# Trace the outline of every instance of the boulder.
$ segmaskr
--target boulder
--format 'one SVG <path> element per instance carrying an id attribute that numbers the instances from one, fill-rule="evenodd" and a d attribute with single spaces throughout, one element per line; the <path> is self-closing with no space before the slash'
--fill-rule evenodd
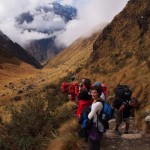
<path id="1" fill-rule="evenodd" d="M 145 122 L 150 122 L 150 116 L 146 116 L 148 117 L 145 117 Z"/>

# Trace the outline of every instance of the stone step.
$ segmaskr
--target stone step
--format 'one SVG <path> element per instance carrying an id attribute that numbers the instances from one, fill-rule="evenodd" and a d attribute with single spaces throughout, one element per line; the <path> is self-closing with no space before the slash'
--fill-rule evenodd
<path id="1" fill-rule="evenodd" d="M 138 139 L 142 138 L 142 134 L 122 134 L 121 137 L 125 139 Z"/>

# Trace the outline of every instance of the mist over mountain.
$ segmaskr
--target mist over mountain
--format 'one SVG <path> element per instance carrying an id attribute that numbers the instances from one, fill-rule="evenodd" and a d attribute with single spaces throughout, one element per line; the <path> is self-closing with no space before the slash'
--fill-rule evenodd
<path id="1" fill-rule="evenodd" d="M 50 33 L 56 32 L 56 31 L 64 29 L 66 23 L 71 20 L 76 18 L 77 14 L 77 9 L 71 6 L 66 5 L 62 5 L 56 2 L 51 2 L 53 3 L 49 3 L 46 5 L 42 6 L 38 6 L 33 10 L 27 11 L 29 12 L 24 12 L 17 17 L 16 18 L 16 26 L 17 26 L 23 30 L 27 30 L 31 31 L 32 30 L 36 30 L 37 32 Z M 49 21 L 49 23 L 44 25 L 44 28 L 42 24 L 38 26 L 38 22 L 40 21 L 44 23 L 47 23 L 45 22 Z M 36 24 L 36 29 L 35 27 Z"/>
<path id="2" fill-rule="evenodd" d="M 69 21 L 73 19 L 77 16 L 77 9 L 67 5 L 64 6 L 56 2 L 52 2 L 54 3 L 50 3 L 46 6 L 40 6 L 31 11 L 20 14 L 16 19 L 17 26 L 23 30 L 23 32 L 26 32 L 26 30 L 29 32 L 37 32 L 45 34 L 49 35 L 48 36 L 48 38 L 43 38 L 38 40 L 32 39 L 25 44 L 24 47 L 27 51 L 35 57 L 41 64 L 45 64 L 46 62 L 57 54 L 66 46 L 62 45 L 59 45 L 59 47 L 55 41 L 55 34 L 60 31 L 63 30 L 65 30 L 65 24 Z M 45 28 L 41 27 L 44 25 L 40 26 L 36 25 L 36 27 L 35 28 L 34 24 L 38 23 L 40 18 L 42 22 L 43 20 L 43 23 L 49 21 L 49 25 L 48 23 Z"/>
<path id="3" fill-rule="evenodd" d="M 116 14 L 122 10 L 128 0 L 121 0 L 123 1 L 117 0 L 111 1 L 107 0 L 103 1 L 95 0 L 83 0 L 79 1 L 73 0 L 38 0 L 34 1 L 28 0 L 24 1 L 12 0 L 12 4 L 10 6 L 8 0 L 2 0 L 0 4 L 0 28 L 11 40 L 20 44 L 23 48 L 29 47 L 28 51 L 33 54 L 32 46 L 30 49 L 30 42 L 36 42 L 37 46 L 39 40 L 52 38 L 56 42 L 54 43 L 60 51 L 64 46 L 68 46 L 74 41 L 80 37 L 86 37 L 86 38 L 90 37 L 94 33 L 101 29 L 96 27 L 103 25 L 101 24 L 106 24 L 111 21 Z M 42 64 L 48 60 L 43 60 L 38 57 L 34 56 Z"/>

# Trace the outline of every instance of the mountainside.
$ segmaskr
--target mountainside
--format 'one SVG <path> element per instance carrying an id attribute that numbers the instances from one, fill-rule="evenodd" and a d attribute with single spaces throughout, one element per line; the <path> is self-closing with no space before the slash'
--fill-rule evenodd
<path id="1" fill-rule="evenodd" d="M 30 42 L 30 43 L 25 46 L 25 49 L 34 56 L 35 56 L 36 60 L 38 60 L 39 63 L 43 65 L 44 64 L 49 60 L 59 53 L 64 47 L 62 47 L 58 48 L 55 43 L 54 38 L 54 37 L 45 39 L 38 40 L 34 40 Z"/>
<path id="2" fill-rule="evenodd" d="M 102 33 L 94 44 L 93 47 L 93 52 L 91 56 L 90 63 L 94 63 L 99 60 L 99 65 L 102 66 L 102 70 L 108 72 L 113 72 L 124 67 L 125 66 L 127 61 L 134 58 L 140 63 L 145 61 L 145 65 L 150 68 L 150 49 L 149 51 L 150 42 L 149 38 L 150 32 L 149 23 L 150 25 L 150 1 L 148 0 L 129 0 L 128 4 L 124 10 L 118 15 L 117 15 L 111 23 L 104 29 Z M 110 71 L 110 67 L 111 65 L 111 69 Z"/>
<path id="3" fill-rule="evenodd" d="M 107 84 L 111 95 L 113 95 L 113 89 L 118 83 L 125 84 L 129 85 L 133 91 L 133 97 L 137 98 L 141 105 L 136 117 L 137 125 L 141 128 L 145 128 L 142 126 L 145 126 L 144 119 L 147 114 L 150 113 L 150 103 L 149 105 L 150 89 L 150 39 L 150 0 L 130 0 L 122 12 L 117 15 L 113 20 L 103 31 L 95 42 L 93 46 L 93 50 L 87 64 L 88 68 L 87 68 L 80 72 L 80 78 L 85 77 L 91 78 L 93 80 L 97 80 L 103 82 Z"/>
<path id="4" fill-rule="evenodd" d="M 36 68 L 31 65 L 22 61 L 15 57 L 14 57 L 8 53 L 6 49 L 0 47 L 0 84 L 1 82 L 0 89 L 2 86 L 3 88 L 6 83 L 10 83 L 11 81 L 15 79 L 19 80 L 21 76 L 27 76 L 27 74 L 32 74 L 38 71 L 37 70 Z"/>
<path id="5" fill-rule="evenodd" d="M 24 31 L 22 32 L 28 31 L 46 34 L 49 37 L 38 40 L 33 39 L 33 40 L 27 42 L 27 43 L 24 47 L 27 51 L 35 57 L 41 64 L 45 64 L 46 62 L 57 54 L 62 50 L 64 49 L 64 46 L 62 46 L 58 48 L 55 42 L 55 34 L 59 31 L 65 30 L 65 26 L 67 22 L 71 20 L 76 18 L 77 14 L 77 9 L 73 7 L 66 5 L 62 5 L 57 2 L 52 2 L 54 3 L 50 3 L 45 6 L 40 6 L 31 11 L 25 12 L 21 14 L 16 19 L 16 21 L 17 27 L 22 29 Z M 36 22 L 40 20 L 44 25 L 45 23 L 45 27 L 38 22 Z M 34 24 L 38 24 L 36 28 L 34 25 Z"/>
<path id="6" fill-rule="evenodd" d="M 0 31 L 0 48 L 4 50 L 2 51 L 5 51 L 5 57 L 6 55 L 10 55 L 10 56 L 18 58 L 18 59 L 27 63 L 36 67 L 37 68 L 41 68 L 41 65 L 37 62 L 33 56 L 26 51 L 19 45 L 18 44 L 13 42 L 5 35 Z"/>
<path id="7" fill-rule="evenodd" d="M 137 113 L 136 118 L 137 126 L 140 128 L 145 128 L 144 118 L 150 111 L 149 99 L 150 95 L 150 57 L 150 38 L 150 7 L 149 0 L 130 0 L 124 9 L 114 18 L 110 24 L 105 27 L 101 34 L 92 37 L 97 40 L 93 40 L 94 43 L 91 42 L 90 38 L 85 40 L 81 40 L 81 44 L 79 41 L 74 42 L 71 46 L 63 51 L 48 63 L 45 68 L 51 67 L 55 67 L 68 68 L 68 70 L 75 70 L 79 68 L 80 72 L 76 75 L 77 79 L 85 78 L 89 78 L 93 81 L 99 81 L 107 84 L 109 91 L 110 95 L 114 95 L 113 89 L 118 83 L 123 84 L 128 84 L 133 91 L 133 97 L 136 97 L 141 105 Z M 82 65 L 79 65 L 79 62 L 82 62 Z M 139 125 L 138 122 L 142 122 Z M 88 45 L 87 43 L 91 43 Z"/>

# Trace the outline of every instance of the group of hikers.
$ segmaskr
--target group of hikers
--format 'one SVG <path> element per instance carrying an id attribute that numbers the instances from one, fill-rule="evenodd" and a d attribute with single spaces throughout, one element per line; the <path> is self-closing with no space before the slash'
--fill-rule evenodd
<path id="1" fill-rule="evenodd" d="M 79 123 L 81 127 L 78 133 L 79 136 L 85 139 L 85 141 L 88 141 L 89 145 L 89 150 L 99 150 L 100 148 L 100 142 L 103 135 L 109 128 L 109 122 L 107 122 L 115 116 L 116 121 L 116 125 L 114 131 L 115 133 L 120 135 L 119 127 L 123 121 L 126 123 L 124 134 L 128 134 L 129 128 L 129 118 L 131 110 L 131 108 L 134 108 L 135 103 L 131 99 L 132 92 L 128 86 L 126 85 L 117 85 L 117 86 L 114 90 L 114 97 L 109 97 L 107 86 L 104 84 L 99 82 L 95 82 L 92 84 L 90 79 L 84 78 L 83 78 L 81 82 L 82 83 L 74 82 L 70 83 L 66 82 L 62 82 L 61 89 L 63 93 L 67 93 L 69 94 L 69 98 L 71 101 L 75 101 L 77 104 L 76 116 L 78 117 Z"/>

